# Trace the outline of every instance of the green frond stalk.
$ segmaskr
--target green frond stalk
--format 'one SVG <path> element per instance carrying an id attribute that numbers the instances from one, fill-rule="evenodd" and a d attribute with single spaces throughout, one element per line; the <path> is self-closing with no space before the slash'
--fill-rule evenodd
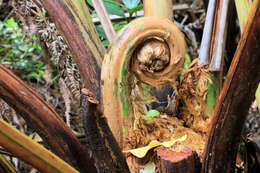
<path id="1" fill-rule="evenodd" d="M 10 125 L 2 119 L 0 119 L 0 145 L 13 154 L 26 162 L 30 164 L 40 171 L 42 172 L 55 173 L 77 173 L 78 171 L 73 168 L 64 161 L 57 156 L 46 149 L 39 144 L 35 142 L 25 135 Z"/>

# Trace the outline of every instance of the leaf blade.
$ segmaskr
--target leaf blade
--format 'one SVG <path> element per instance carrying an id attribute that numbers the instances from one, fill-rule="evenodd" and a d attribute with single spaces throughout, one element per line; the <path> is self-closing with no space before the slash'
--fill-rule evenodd
<path id="1" fill-rule="evenodd" d="M 137 7 L 140 2 L 140 0 L 122 0 L 122 1 L 126 7 L 126 8 L 131 9 L 133 9 Z"/>

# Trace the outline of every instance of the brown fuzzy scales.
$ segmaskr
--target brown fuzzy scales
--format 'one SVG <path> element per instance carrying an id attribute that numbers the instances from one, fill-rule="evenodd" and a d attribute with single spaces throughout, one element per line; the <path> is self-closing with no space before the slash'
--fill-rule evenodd
<path id="1" fill-rule="evenodd" d="M 150 39 L 146 41 L 138 52 L 137 59 L 138 59 L 140 68 L 151 73 L 162 70 L 166 67 L 169 62 L 170 58 L 170 51 L 168 46 L 165 42 L 157 40 L 158 39 Z"/>
<path id="2" fill-rule="evenodd" d="M 150 120 L 146 120 L 142 119 L 138 129 L 135 129 L 131 131 L 124 141 L 125 150 L 141 147 L 148 145 L 150 141 L 155 140 L 162 142 L 168 141 L 179 138 L 187 134 L 187 139 L 182 143 L 185 145 L 189 146 L 199 153 L 197 154 L 201 155 L 202 153 L 205 142 L 204 141 L 206 136 L 201 136 L 203 135 L 198 134 L 191 129 L 184 127 L 184 122 L 175 117 L 172 117 L 162 118 L 166 115 L 161 115 L 160 117 L 154 118 Z M 139 127 L 142 126 L 141 128 Z"/>
<path id="3" fill-rule="evenodd" d="M 172 117 L 168 116 L 165 119 L 165 115 L 160 115 L 160 117 L 157 117 L 150 120 L 145 120 L 142 118 L 139 119 L 139 122 L 135 129 L 133 129 L 125 139 L 124 144 L 125 148 L 122 150 L 127 150 L 142 147 L 148 145 L 150 141 L 155 140 L 162 142 L 169 141 L 175 139 L 180 138 L 185 135 L 187 135 L 187 139 L 180 144 L 188 146 L 198 153 L 199 156 L 201 156 L 205 145 L 206 136 L 203 136 L 193 131 L 192 129 L 184 127 L 184 121 L 180 120 L 176 117 Z M 155 158 L 153 152 L 148 152 L 148 155 L 142 159 L 139 159 L 130 154 L 125 155 L 129 168 L 131 172 L 139 172 L 140 167 Z"/>
<path id="4" fill-rule="evenodd" d="M 89 144 L 88 148 L 89 148 L 93 155 L 92 155 L 95 161 L 95 165 L 99 173 L 106 173 L 110 172 L 117 173 L 129 173 L 128 167 L 119 146 L 114 137 L 107 123 L 105 118 L 102 114 L 98 107 L 99 101 L 95 99 L 94 95 L 91 91 L 84 88 L 82 91 L 82 116 L 86 137 Z"/>
<path id="5" fill-rule="evenodd" d="M 206 95 L 208 90 L 208 83 L 211 83 L 207 70 L 205 70 L 205 65 L 201 66 L 197 66 L 197 60 L 196 58 L 187 69 L 183 75 L 181 83 L 175 87 L 175 91 L 176 98 L 175 102 L 177 109 L 177 117 L 174 116 L 164 115 L 161 114 L 159 117 L 153 118 L 150 120 L 146 120 L 142 113 L 136 113 L 135 117 L 134 127 L 130 131 L 130 132 L 125 138 L 123 146 L 125 151 L 126 150 L 142 147 L 147 145 L 153 140 L 157 140 L 161 142 L 169 141 L 187 135 L 187 139 L 180 144 L 187 146 L 193 149 L 201 157 L 204 149 L 206 138 L 206 133 L 211 119 L 205 116 L 206 99 Z M 150 160 L 154 160 L 154 155 L 149 154 L 145 158 L 141 159 L 136 158 L 130 154 L 125 155 L 131 172 L 136 172 L 140 169 L 140 165 L 147 163 Z"/>
<path id="6" fill-rule="evenodd" d="M 206 97 L 208 89 L 208 83 L 212 83 L 211 79 L 209 77 L 208 70 L 204 69 L 206 65 L 196 66 L 198 59 L 195 59 L 187 69 L 184 74 L 181 82 L 178 89 L 178 94 L 180 102 L 182 105 L 179 109 L 180 114 L 180 118 L 184 120 L 186 125 L 196 131 L 202 132 L 206 133 L 208 129 L 208 126 L 210 122 L 209 118 L 205 116 L 206 101 Z"/>

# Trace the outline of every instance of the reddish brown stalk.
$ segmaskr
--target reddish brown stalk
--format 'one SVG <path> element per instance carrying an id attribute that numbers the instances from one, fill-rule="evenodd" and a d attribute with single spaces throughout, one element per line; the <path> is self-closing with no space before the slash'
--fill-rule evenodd
<path id="1" fill-rule="evenodd" d="M 89 148 L 93 153 L 93 157 L 95 160 L 95 164 L 99 172 L 109 173 L 107 172 L 115 173 L 130 173 L 125 159 L 118 144 L 109 127 L 106 119 L 102 112 L 98 110 L 98 101 L 94 98 L 92 93 L 85 89 L 82 89 L 82 95 L 81 99 L 82 109 L 82 116 L 86 137 L 87 141 L 89 141 Z"/>
<path id="2" fill-rule="evenodd" d="M 239 44 L 225 82 L 220 97 L 216 106 L 206 150 L 203 165 L 203 172 L 234 172 L 235 159 L 237 148 L 240 138 L 241 131 L 247 114 L 248 109 L 253 99 L 257 87 L 260 80 L 260 46 L 259 42 L 260 38 L 260 0 L 255 0 L 252 7 L 245 30 Z"/>
<path id="3" fill-rule="evenodd" d="M 55 111 L 48 105 L 44 101 L 37 93 L 16 76 L 10 71 L 0 64 L 0 97 L 4 100 L 11 106 L 25 119 L 28 125 L 33 127 L 36 132 L 42 137 L 44 142 L 50 146 L 51 150 L 57 154 L 60 157 L 82 172 L 96 172 L 93 161 L 89 156 L 87 152 L 80 143 L 76 137 Z"/>

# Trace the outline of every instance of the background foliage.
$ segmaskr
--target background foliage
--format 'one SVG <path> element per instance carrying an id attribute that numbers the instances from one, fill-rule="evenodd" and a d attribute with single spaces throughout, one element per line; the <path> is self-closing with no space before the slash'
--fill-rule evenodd
<path id="1" fill-rule="evenodd" d="M 11 18 L 6 21 L 0 21 L 0 62 L 4 62 L 6 64 L 23 79 L 27 80 L 34 79 L 38 81 L 42 81 L 42 75 L 44 74 L 45 66 L 43 62 L 40 58 L 41 52 L 41 48 L 39 44 L 35 35 L 30 35 L 27 33 L 23 33 L 21 29 L 15 21 L 14 18 Z"/>

